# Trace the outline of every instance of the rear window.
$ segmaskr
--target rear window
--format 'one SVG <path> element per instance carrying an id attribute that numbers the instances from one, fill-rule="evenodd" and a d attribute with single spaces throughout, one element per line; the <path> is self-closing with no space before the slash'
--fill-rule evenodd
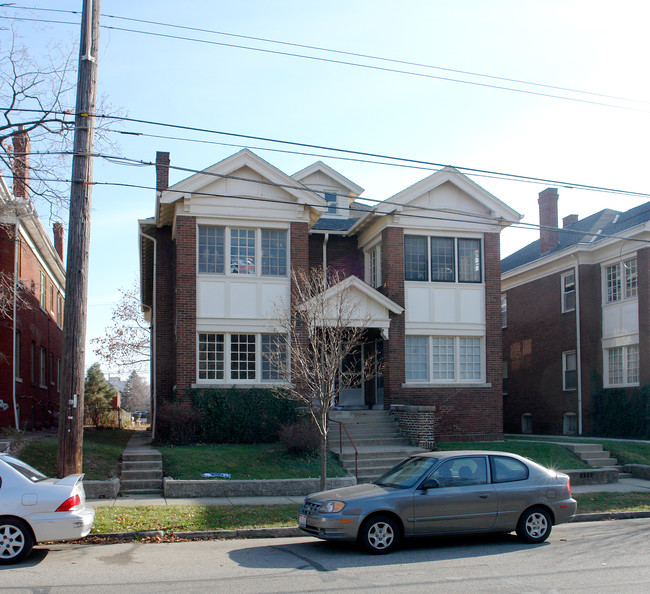
<path id="1" fill-rule="evenodd" d="M 2 457 L 3 461 L 30 481 L 35 483 L 49 478 L 29 465 L 17 459 L 10 457 Z"/>
<path id="2" fill-rule="evenodd" d="M 491 456 L 492 482 L 497 483 L 510 482 L 524 480 L 528 478 L 528 467 L 520 461 L 509 457 Z"/>

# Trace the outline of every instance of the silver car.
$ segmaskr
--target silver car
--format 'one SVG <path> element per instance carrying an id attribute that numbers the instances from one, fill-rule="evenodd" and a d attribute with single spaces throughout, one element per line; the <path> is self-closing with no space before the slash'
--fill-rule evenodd
<path id="1" fill-rule="evenodd" d="M 379 554 L 391 552 L 403 537 L 468 533 L 515 531 L 522 541 L 529 543 L 541 543 L 547 539 L 553 525 L 568 522 L 576 515 L 577 503 L 571 496 L 569 477 L 565 474 L 551 470 L 518 455 L 495 451 L 450 451 L 420 454 L 404 460 L 373 483 L 319 492 L 307 496 L 299 513 L 299 526 L 306 533 L 325 540 L 358 541 L 371 553 Z"/>
<path id="2" fill-rule="evenodd" d="M 95 514 L 94 509 L 85 505 L 85 494 L 82 481 L 84 474 L 73 474 L 61 479 L 48 478 L 37 470 L 18 459 L 6 454 L 0 454 L 0 566 L 20 562 L 28 556 L 36 542 L 56 540 L 70 540 L 84 537 L 92 530 Z"/>

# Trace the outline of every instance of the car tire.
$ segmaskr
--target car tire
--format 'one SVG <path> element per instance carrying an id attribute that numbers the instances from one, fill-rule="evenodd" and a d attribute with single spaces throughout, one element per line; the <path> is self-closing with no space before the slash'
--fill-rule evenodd
<path id="1" fill-rule="evenodd" d="M 526 510 L 520 517 L 517 525 L 516 532 L 519 538 L 524 542 L 534 544 L 543 542 L 549 537 L 552 527 L 552 522 L 551 517 L 547 510 L 541 507 L 534 507 Z"/>
<path id="2" fill-rule="evenodd" d="M 30 554 L 35 543 L 31 530 L 25 522 L 17 518 L 0 518 L 0 565 L 6 565 L 20 562 L 26 558 Z"/>
<path id="3" fill-rule="evenodd" d="M 382 515 L 377 515 L 366 520 L 361 527 L 359 534 L 359 539 L 361 543 L 368 552 L 372 554 L 385 554 L 389 553 L 395 549 L 401 537 L 399 526 L 391 517 Z"/>

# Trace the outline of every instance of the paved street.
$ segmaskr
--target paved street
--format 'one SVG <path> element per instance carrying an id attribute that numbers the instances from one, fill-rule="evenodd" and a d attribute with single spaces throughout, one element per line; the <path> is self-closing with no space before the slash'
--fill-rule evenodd
<path id="1" fill-rule="evenodd" d="M 247 593 L 270 592 L 341 592 L 362 591 L 385 592 L 604 592 L 646 593 L 650 582 L 650 541 L 647 537 L 650 521 L 646 519 L 561 525 L 555 528 L 548 542 L 538 546 L 523 545 L 512 535 L 469 537 L 411 541 L 393 555 L 372 557 L 349 545 L 334 545 L 307 538 L 242 540 L 148 544 L 132 543 L 108 545 L 57 545 L 37 548 L 26 565 L 0 568 L 0 592 L 115 592 L 202 592 L 209 591 Z"/>

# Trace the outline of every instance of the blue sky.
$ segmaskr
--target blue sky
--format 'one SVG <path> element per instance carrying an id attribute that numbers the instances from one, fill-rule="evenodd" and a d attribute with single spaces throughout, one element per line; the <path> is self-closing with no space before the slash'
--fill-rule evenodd
<path id="1" fill-rule="evenodd" d="M 418 72 L 574 97 L 624 107 L 612 107 L 253 51 L 107 29 L 102 29 L 98 79 L 100 94 L 129 117 L 403 157 L 453 165 L 649 193 L 647 170 L 650 111 L 648 2 L 624 0 L 615 5 L 601 1 L 442 0 L 370 1 L 249 0 L 229 1 L 102 0 L 102 13 L 355 52 L 632 99 L 638 102 L 569 93 L 420 68 Z M 231 143 L 239 146 L 223 146 L 144 137 L 114 135 L 122 157 L 153 162 L 157 150 L 170 151 L 172 164 L 202 170 L 246 145 L 286 173 L 292 174 L 320 158 L 365 189 L 364 197 L 383 200 L 427 175 L 429 171 L 337 160 L 320 151 L 322 157 L 266 152 L 265 147 L 295 150 L 285 146 L 124 123 L 122 130 Z M 131 286 L 138 272 L 137 219 L 153 216 L 154 191 L 97 185 L 93 193 L 92 236 L 90 262 L 88 339 L 102 335 L 121 287 Z M 575 212 L 582 217 L 607 207 L 623 210 L 647 201 L 644 197 L 622 196 L 560 187 L 559 217 Z M 525 222 L 538 223 L 537 193 L 551 184 L 518 183 L 478 176 L 472 179 L 525 216 Z M 16 25 L 35 55 L 44 50 L 44 43 L 74 44 L 80 35 L 78 26 L 25 23 Z M 150 167 L 131 167 L 100 159 L 95 162 L 95 181 L 154 186 L 154 170 Z M 227 37 L 178 31 L 104 17 L 101 24 L 316 55 L 312 52 Z M 538 237 L 537 232 L 512 229 L 502 233 L 502 255 L 506 255 Z M 81 0 L 31 0 L 25 6 L 80 11 Z M 78 16 L 34 11 L 31 17 L 78 21 Z M 89 346 L 85 365 L 96 360 Z M 25 16 L 24 11 L 4 11 L 8 15 Z M 172 183 L 186 176 L 172 172 Z"/>

